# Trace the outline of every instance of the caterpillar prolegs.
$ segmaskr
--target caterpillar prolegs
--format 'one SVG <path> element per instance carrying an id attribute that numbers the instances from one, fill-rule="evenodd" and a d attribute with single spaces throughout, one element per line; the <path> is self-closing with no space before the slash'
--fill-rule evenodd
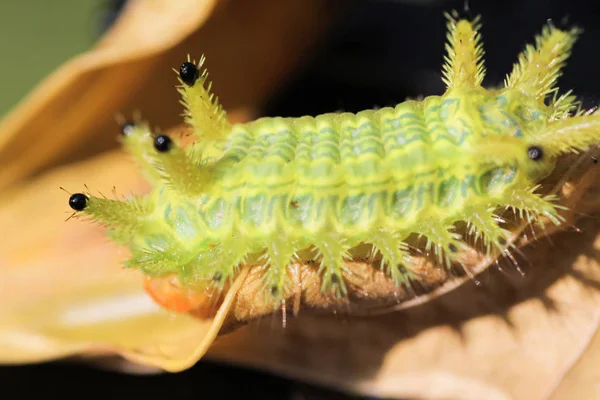
<path id="1" fill-rule="evenodd" d="M 399 288 L 421 280 L 414 252 L 426 253 L 443 270 L 461 263 L 459 255 L 471 239 L 479 242 L 485 255 L 509 252 L 510 234 L 500 215 L 507 209 L 515 210 L 521 221 L 528 224 L 545 220 L 560 226 L 563 222 L 553 197 L 538 194 L 539 182 L 554 170 L 559 155 L 583 151 L 600 142 L 600 114 L 583 110 L 571 92 L 559 95 L 556 83 L 579 32 L 576 28 L 564 30 L 548 24 L 533 44 L 526 47 L 501 88 L 487 89 L 481 86 L 485 72 L 478 18 L 471 20 L 448 14 L 448 44 L 443 79 L 447 87 L 446 93 L 381 109 L 294 118 L 262 118 L 245 124 L 232 124 L 211 91 L 204 62 L 185 61 L 179 68 L 179 90 L 185 106 L 185 120 L 197 139 L 193 146 L 184 147 L 163 133 L 153 132 L 146 123 L 135 121 L 122 125 L 124 147 L 137 159 L 153 188 L 150 194 L 120 201 L 80 193 L 72 194 L 68 202 L 75 213 L 109 226 L 111 238 L 130 249 L 129 267 L 139 269 L 149 277 L 174 277 L 186 288 L 225 291 L 246 265 L 258 266 L 263 299 L 276 307 L 292 293 L 299 263 L 320 276 L 319 292 L 339 298 L 346 296 L 353 271 L 348 266 L 353 259 L 365 258 Z"/>

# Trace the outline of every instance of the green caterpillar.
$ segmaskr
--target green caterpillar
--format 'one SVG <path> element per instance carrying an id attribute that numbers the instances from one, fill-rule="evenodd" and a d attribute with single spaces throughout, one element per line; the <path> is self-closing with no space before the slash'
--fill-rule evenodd
<path id="1" fill-rule="evenodd" d="M 421 101 L 406 101 L 392 108 L 294 118 L 262 118 L 246 124 L 231 124 L 217 99 L 212 96 L 203 57 L 198 64 L 187 61 L 179 69 L 180 92 L 185 106 L 185 117 L 198 141 L 184 150 L 166 135 L 152 132 L 145 123 L 127 123 L 122 127 L 124 147 L 137 158 L 154 189 L 149 195 L 118 201 L 76 192 L 68 201 L 77 214 L 109 226 L 112 238 L 132 251 L 128 266 L 142 270 L 148 276 L 176 275 L 187 286 L 222 290 L 239 274 L 242 265 L 262 265 L 265 296 L 276 305 L 290 292 L 292 261 L 311 261 L 321 277 L 321 291 L 338 296 L 346 296 L 345 264 L 364 244 L 381 257 L 380 267 L 398 286 L 420 279 L 411 258 L 410 235 L 426 237 L 425 248 L 442 266 L 450 268 L 467 242 L 455 227 L 466 224 L 471 235 L 483 242 L 485 252 L 508 252 L 509 234 L 498 213 L 507 208 L 515 209 L 527 224 L 545 218 L 558 225 L 563 223 L 553 198 L 537 194 L 538 183 L 553 171 L 558 155 L 585 150 L 600 141 L 600 115 L 582 110 L 571 92 L 558 96 L 556 82 L 579 32 L 576 28 L 564 31 L 549 24 L 520 57 L 501 89 L 486 89 L 480 86 L 485 73 L 478 18 L 470 20 L 448 13 L 448 43 L 443 75 L 448 90 L 441 96 L 430 96 Z"/>

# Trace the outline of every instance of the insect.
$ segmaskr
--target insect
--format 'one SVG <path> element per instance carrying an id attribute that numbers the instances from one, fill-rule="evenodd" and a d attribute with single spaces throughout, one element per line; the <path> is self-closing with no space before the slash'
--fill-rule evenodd
<path id="1" fill-rule="evenodd" d="M 281 304 L 292 289 L 292 263 L 299 260 L 318 271 L 322 292 L 339 297 L 347 295 L 347 261 L 360 255 L 379 260 L 372 266 L 382 270 L 398 287 L 421 279 L 411 256 L 415 249 L 409 238 L 416 236 L 426 240 L 420 250 L 432 255 L 441 269 L 461 262 L 458 256 L 468 243 L 458 226 L 467 226 L 466 233 L 482 243 L 483 252 L 508 253 L 510 235 L 500 214 L 506 209 L 512 209 L 527 224 L 546 220 L 561 226 L 560 207 L 553 196 L 539 194 L 539 182 L 553 171 L 559 155 L 583 151 L 600 141 L 600 114 L 583 110 L 571 92 L 558 95 L 557 80 L 580 31 L 576 28 L 562 30 L 548 23 L 534 43 L 523 50 L 502 88 L 486 89 L 481 86 L 485 73 L 479 18 L 467 19 L 455 12 L 447 14 L 449 31 L 443 78 L 447 88 L 445 94 L 360 113 L 334 113 L 296 118 L 262 118 L 245 124 L 232 124 L 211 92 L 203 56 L 197 64 L 189 59 L 179 67 L 179 90 L 185 106 L 185 120 L 198 140 L 186 149 L 166 134 L 153 132 L 146 123 L 138 121 L 122 125 L 124 147 L 138 160 L 153 188 L 150 194 L 121 201 L 75 192 L 68 201 L 75 214 L 109 226 L 111 238 L 132 250 L 127 266 L 141 270 L 149 277 L 175 276 L 184 287 L 224 291 L 245 265 L 260 265 L 264 298 L 274 305 Z"/>

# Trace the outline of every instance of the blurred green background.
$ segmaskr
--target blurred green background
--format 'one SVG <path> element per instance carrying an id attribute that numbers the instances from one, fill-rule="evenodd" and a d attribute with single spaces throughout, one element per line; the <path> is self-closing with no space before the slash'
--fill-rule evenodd
<path id="1" fill-rule="evenodd" d="M 100 35 L 111 19 L 111 0 L 1 0 L 0 5 L 0 119 L 13 107 L 38 83 L 46 76 L 65 61 L 90 48 Z"/>

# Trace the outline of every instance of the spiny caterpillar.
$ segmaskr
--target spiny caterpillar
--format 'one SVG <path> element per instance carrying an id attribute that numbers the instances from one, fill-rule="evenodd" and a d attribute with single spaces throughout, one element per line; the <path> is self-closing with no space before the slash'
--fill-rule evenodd
<path id="1" fill-rule="evenodd" d="M 175 276 L 188 287 L 224 291 L 246 264 L 261 267 L 263 295 L 274 305 L 281 304 L 292 289 L 292 262 L 310 263 L 321 278 L 320 292 L 339 297 L 347 296 L 348 259 L 366 254 L 399 287 L 420 279 L 412 254 L 416 251 L 429 253 L 441 269 L 460 263 L 458 254 L 468 245 L 466 235 L 480 242 L 485 253 L 507 254 L 511 245 L 501 212 L 510 208 L 527 224 L 548 220 L 557 225 L 563 224 L 554 196 L 539 194 L 539 182 L 552 172 L 560 155 L 582 151 L 600 142 L 600 114 L 583 110 L 570 92 L 558 96 L 557 80 L 579 32 L 577 28 L 562 30 L 549 23 L 533 44 L 525 48 L 501 89 L 485 89 L 481 85 L 485 72 L 479 18 L 467 19 L 455 12 L 447 15 L 449 31 L 443 78 L 448 90 L 441 96 L 429 96 L 420 101 L 407 101 L 391 107 L 353 113 L 334 113 L 296 118 L 269 117 L 242 124 L 232 124 L 211 92 L 203 57 L 199 63 L 183 62 L 178 72 L 185 120 L 198 140 L 186 149 L 164 134 L 153 132 L 144 122 L 127 123 L 122 126 L 124 147 L 138 160 L 154 189 L 149 195 L 120 201 L 80 193 L 72 194 L 68 202 L 75 213 L 109 226 L 112 238 L 132 251 L 127 266 L 142 270 L 148 277 Z M 416 250 L 409 237 L 424 237 L 423 247 Z"/>

